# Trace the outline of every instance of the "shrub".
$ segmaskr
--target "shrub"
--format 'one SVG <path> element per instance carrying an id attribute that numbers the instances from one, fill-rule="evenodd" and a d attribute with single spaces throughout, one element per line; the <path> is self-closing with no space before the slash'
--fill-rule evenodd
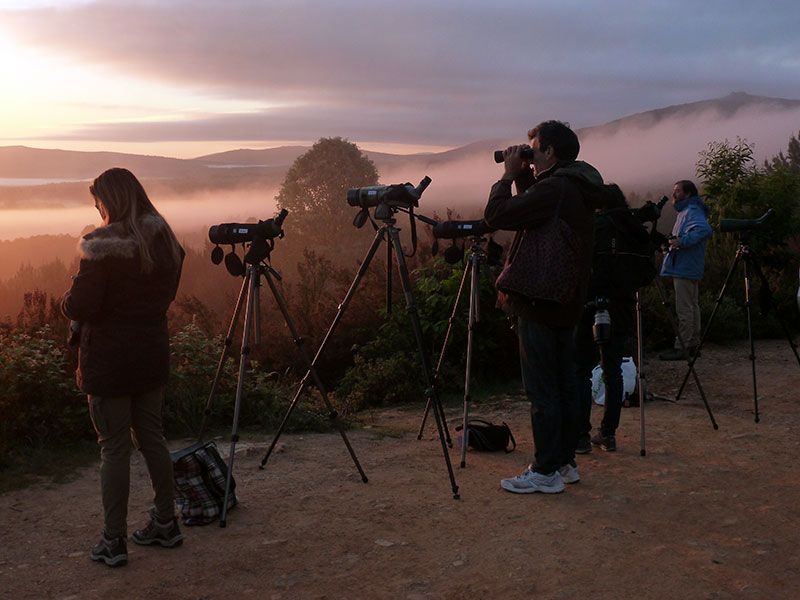
<path id="1" fill-rule="evenodd" d="M 198 435 L 223 347 L 223 336 L 209 336 L 198 325 L 189 323 L 171 336 L 171 375 L 166 395 L 164 412 L 165 428 L 170 434 L 187 435 Z M 244 375 L 242 400 L 240 405 L 239 428 L 274 429 L 279 425 L 294 394 L 295 382 L 285 380 L 273 372 L 265 372 L 257 361 L 251 360 Z M 233 422 L 239 363 L 239 347 L 233 347 L 223 367 L 216 392 L 210 408 L 208 427 L 214 430 L 231 428 Z M 293 413 L 288 429 L 305 429 L 324 430 L 326 419 L 317 412 L 321 410 L 320 403 L 313 397 L 314 389 L 312 385 Z"/>
<path id="2" fill-rule="evenodd" d="M 49 325 L 31 332 L 16 329 L 0 333 L 0 442 L 0 456 L 6 454 L 19 444 L 26 446 L 40 445 L 46 441 L 62 443 L 90 436 L 91 429 L 87 428 L 88 410 L 86 403 L 74 383 L 72 374 L 68 372 L 66 351 L 53 340 L 53 333 Z"/>

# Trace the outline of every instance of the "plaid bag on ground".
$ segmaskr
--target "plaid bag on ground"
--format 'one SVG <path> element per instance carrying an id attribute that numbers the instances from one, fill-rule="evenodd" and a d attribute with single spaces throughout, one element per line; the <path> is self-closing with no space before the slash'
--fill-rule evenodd
<path id="1" fill-rule="evenodd" d="M 187 448 L 170 453 L 173 462 L 176 491 L 176 503 L 184 524 L 188 526 L 209 524 L 218 518 L 222 510 L 227 474 L 227 467 L 213 442 L 198 442 Z M 228 504 L 228 511 L 238 503 L 235 494 L 235 482 L 232 478 Z"/>

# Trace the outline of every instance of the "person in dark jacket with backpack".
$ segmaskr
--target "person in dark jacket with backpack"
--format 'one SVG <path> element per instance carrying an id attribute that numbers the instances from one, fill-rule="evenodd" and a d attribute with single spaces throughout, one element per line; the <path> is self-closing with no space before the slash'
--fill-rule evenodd
<path id="1" fill-rule="evenodd" d="M 606 199 L 604 207 L 595 214 L 595 231 L 591 278 L 585 306 L 575 335 L 576 355 L 576 375 L 580 407 L 579 430 L 576 454 L 590 453 L 593 445 L 605 451 L 616 451 L 616 431 L 619 426 L 624 391 L 622 369 L 623 358 L 630 348 L 630 342 L 635 334 L 635 294 L 639 282 L 655 275 L 650 235 L 638 217 L 632 213 L 620 188 L 612 184 L 606 186 Z M 591 437 L 592 371 L 599 357 L 605 389 L 603 416 L 599 432 Z M 596 340 L 594 325 L 598 311 L 607 310 L 610 324 L 607 328 L 598 323 L 600 332 Z M 635 271 L 646 268 L 649 272 L 641 275 Z"/>
<path id="2" fill-rule="evenodd" d="M 105 526 L 99 543 L 92 548 L 90 557 L 113 567 L 127 563 L 126 540 L 131 451 L 133 444 L 143 453 L 155 494 L 148 526 L 134 532 L 132 541 L 145 545 L 178 546 L 183 539 L 174 514 L 174 489 L 172 464 L 163 434 L 162 415 L 164 392 L 169 372 L 169 341 L 166 312 L 177 293 L 184 253 L 169 225 L 153 206 L 140 182 L 126 169 L 112 168 L 99 175 L 89 188 L 104 225 L 85 235 L 79 242 L 80 266 L 69 291 L 62 297 L 62 312 L 74 322 L 70 329 L 79 337 L 78 387 L 88 395 L 89 409 L 101 452 L 101 484 Z"/>
<path id="3" fill-rule="evenodd" d="M 572 290 L 565 302 L 534 300 L 509 292 L 500 296 L 500 305 L 517 318 L 523 386 L 531 403 L 531 418 L 535 450 L 534 461 L 518 476 L 501 480 L 501 488 L 513 493 L 557 493 L 563 491 L 565 483 L 576 483 L 580 478 L 574 456 L 577 433 L 578 408 L 574 377 L 574 328 L 580 318 L 587 289 L 591 259 L 593 227 L 592 214 L 601 197 L 602 177 L 594 167 L 577 159 L 579 148 L 577 136 L 565 123 L 547 120 L 528 131 L 532 156 L 528 159 L 522 158 L 527 146 L 512 146 L 504 151 L 505 174 L 492 188 L 484 215 L 485 222 L 492 228 L 517 232 L 508 255 L 507 268 L 513 264 L 525 236 L 542 236 L 545 227 L 563 220 L 575 248 L 572 256 L 562 258 L 571 262 L 570 267 L 576 274 Z M 512 195 L 511 182 L 516 184 L 517 195 Z M 538 274 L 532 269 L 528 276 L 535 278 Z"/>
<path id="4" fill-rule="evenodd" d="M 672 204 L 678 214 L 669 241 L 669 249 L 662 263 L 661 276 L 672 278 L 674 290 L 679 333 L 674 342 L 674 348 L 659 355 L 661 360 L 684 360 L 694 353 L 700 341 L 701 327 L 701 319 L 699 303 L 699 285 L 704 273 L 704 260 L 706 244 L 713 232 L 707 220 L 709 209 L 703 202 L 694 183 L 685 179 L 675 183 L 673 189 Z"/>

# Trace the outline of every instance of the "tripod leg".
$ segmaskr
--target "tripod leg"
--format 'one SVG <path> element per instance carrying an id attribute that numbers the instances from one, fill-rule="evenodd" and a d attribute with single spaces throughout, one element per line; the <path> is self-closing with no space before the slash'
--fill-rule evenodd
<path id="1" fill-rule="evenodd" d="M 469 272 L 470 264 L 466 263 L 457 294 L 449 320 L 441 351 L 439 357 L 436 368 L 433 375 L 434 386 L 438 384 L 439 375 L 455 319 L 467 276 Z M 430 397 L 427 402 L 418 434 L 417 439 L 421 441 L 427 419 L 431 406 Z"/>
<path id="2" fill-rule="evenodd" d="M 744 278 L 745 308 L 749 343 L 750 345 L 750 353 L 749 358 L 751 362 L 752 379 L 753 383 L 754 415 L 754 420 L 757 424 L 760 420 L 758 403 L 757 386 L 755 355 L 755 349 L 752 328 L 751 301 L 751 286 L 750 273 L 748 267 L 750 260 L 749 251 L 744 254 L 744 264 L 743 268 Z"/>
<path id="3" fill-rule="evenodd" d="M 706 324 L 694 357 L 690 357 L 689 363 L 690 369 L 694 365 L 712 324 L 717 311 L 724 297 L 736 268 L 742 257 L 741 247 L 737 252 L 725 279 L 724 283 L 716 300 L 708 321 Z M 679 400 L 688 379 L 690 373 L 687 371 L 675 399 L 676 403 Z"/>
<path id="4" fill-rule="evenodd" d="M 640 297 L 640 293 L 638 290 L 635 295 L 636 330 L 637 338 L 637 361 L 638 365 L 637 374 L 637 380 L 640 408 L 640 456 L 646 456 L 645 435 L 645 423 L 646 375 L 644 363 L 643 335 L 642 326 L 642 317 Z"/>
<path id="5" fill-rule="evenodd" d="M 469 435 L 467 424 L 468 424 L 469 410 L 471 400 L 470 391 L 472 357 L 473 351 L 474 333 L 478 318 L 478 302 L 480 277 L 479 270 L 479 257 L 473 253 L 470 260 L 472 266 L 471 273 L 470 299 L 469 312 L 466 364 L 464 391 L 462 429 L 463 435 L 460 467 L 465 469 L 466 463 L 466 454 L 468 445 Z"/>
<path id="6" fill-rule="evenodd" d="M 211 411 L 211 407 L 214 399 L 225 363 L 229 354 L 237 322 L 239 318 L 246 297 L 249 284 L 250 271 L 247 271 L 243 281 L 231 321 L 224 342 L 223 351 L 222 351 L 216 372 L 204 411 L 204 415 L 200 430 L 198 434 L 198 441 L 202 441 Z"/>
<path id="7" fill-rule="evenodd" d="M 800 355 L 797 350 L 798 346 L 794 341 L 791 334 L 788 329 L 785 322 L 776 309 L 774 309 L 774 314 L 780 325 L 799 366 L 800 366 Z M 753 269 L 760 280 L 762 287 L 766 289 L 767 296 L 771 299 L 772 297 L 772 293 L 768 282 L 761 268 L 758 259 L 751 249 L 750 253 L 750 261 Z"/>
<path id="8" fill-rule="evenodd" d="M 386 278 L 387 276 L 386 289 L 386 301 L 387 315 L 391 315 L 392 309 L 392 277 L 393 273 L 392 256 L 392 245 L 387 243 Z"/>
<path id="9" fill-rule="evenodd" d="M 715 419 L 703 387 L 694 367 L 694 363 L 704 342 L 708 330 L 707 326 L 700 340 L 695 357 L 688 357 L 687 362 L 688 368 L 687 375 L 682 385 L 674 402 L 678 401 L 688 378 L 688 375 L 691 374 L 709 416 L 713 429 L 718 430 L 718 425 Z M 677 317 L 669 303 L 666 292 L 660 279 L 656 278 L 656 286 L 661 299 L 661 302 L 665 309 L 677 338 L 682 348 L 686 351 L 686 346 L 684 341 L 677 321 Z M 716 310 L 715 306 L 708 324 L 710 324 Z M 721 295 L 718 301 L 721 302 Z"/>
<path id="10" fill-rule="evenodd" d="M 399 236 L 399 231 L 391 226 L 388 230 L 390 241 L 394 247 L 399 273 L 406 300 L 407 309 L 417 343 L 423 370 L 424 379 L 426 386 L 426 393 L 431 401 L 444 457 L 450 481 L 454 499 L 459 499 L 459 494 L 444 434 L 446 423 L 444 419 L 444 410 L 435 388 L 432 384 L 429 358 L 427 354 L 414 298 L 412 293 L 411 284 Z"/>
<path id="11" fill-rule="evenodd" d="M 315 367 L 325 348 L 342 317 L 357 288 L 360 281 L 366 273 L 373 258 L 385 234 L 385 228 L 383 227 L 377 231 L 373 241 L 343 301 L 339 306 L 337 313 L 311 363 L 297 390 L 268 450 L 262 460 L 259 468 L 263 469 L 279 438 L 286 426 L 291 414 L 306 386 L 311 375 L 311 368 Z"/>
<path id="12" fill-rule="evenodd" d="M 220 519 L 220 527 L 226 527 L 227 510 L 231 486 L 235 455 L 235 448 L 239 439 L 238 427 L 245 374 L 249 358 L 250 349 L 249 342 L 250 331 L 253 321 L 255 302 L 255 297 L 258 292 L 258 287 L 255 282 L 258 276 L 251 264 L 247 267 L 249 283 L 246 305 L 245 319 L 235 400 L 231 440 L 224 498 Z"/>
<path id="13" fill-rule="evenodd" d="M 256 346 L 260 345 L 261 339 L 261 319 L 260 296 L 260 291 L 261 285 L 260 276 L 261 266 L 254 266 L 251 275 L 255 279 L 254 283 L 255 289 L 253 321 L 254 325 L 254 345 Z"/>
<path id="14" fill-rule="evenodd" d="M 305 348 L 304 341 L 298 332 L 289 314 L 285 299 L 276 285 L 268 271 L 265 271 L 265 278 L 280 309 L 293 339 L 302 357 L 313 377 L 322 398 L 329 412 L 329 417 L 337 428 L 352 459 L 364 483 L 368 480 L 347 437 L 342 423 L 328 397 L 326 389 L 315 367 L 311 365 L 311 361 Z M 273 446 L 277 442 L 278 436 L 276 435 L 273 440 Z"/>

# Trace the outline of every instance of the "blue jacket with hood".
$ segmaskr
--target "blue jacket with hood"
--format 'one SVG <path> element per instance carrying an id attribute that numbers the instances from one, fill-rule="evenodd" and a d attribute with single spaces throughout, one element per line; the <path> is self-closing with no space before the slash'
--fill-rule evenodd
<path id="1" fill-rule="evenodd" d="M 699 197 L 694 196 L 675 203 L 675 208 L 678 214 L 672 232 L 678 239 L 679 247 L 670 251 L 664 258 L 661 271 L 662 276 L 696 280 L 702 279 L 704 271 L 704 259 L 706 243 L 713 233 L 707 219 L 708 208 Z"/>

